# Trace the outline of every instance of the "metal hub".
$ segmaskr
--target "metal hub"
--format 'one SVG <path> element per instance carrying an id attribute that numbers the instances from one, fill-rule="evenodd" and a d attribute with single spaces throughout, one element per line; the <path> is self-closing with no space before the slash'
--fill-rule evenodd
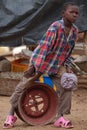
<path id="1" fill-rule="evenodd" d="M 46 93 L 44 91 L 40 90 L 37 88 L 34 90 L 30 90 L 32 91 L 28 92 L 24 99 L 24 101 L 22 107 L 24 110 L 25 108 L 25 112 L 28 116 L 37 117 L 42 116 L 46 111 L 49 105 L 48 97 Z"/>

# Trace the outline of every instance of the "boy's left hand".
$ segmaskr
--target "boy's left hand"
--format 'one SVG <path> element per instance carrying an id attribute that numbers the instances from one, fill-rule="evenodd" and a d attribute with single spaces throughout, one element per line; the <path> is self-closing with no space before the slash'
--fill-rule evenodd
<path id="1" fill-rule="evenodd" d="M 67 67 L 66 72 L 71 73 L 73 73 L 73 70 L 69 67 Z"/>

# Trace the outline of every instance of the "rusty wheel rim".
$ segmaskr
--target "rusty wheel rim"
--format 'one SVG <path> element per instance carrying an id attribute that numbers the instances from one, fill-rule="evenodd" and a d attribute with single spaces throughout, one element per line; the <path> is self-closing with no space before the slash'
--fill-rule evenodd
<path id="1" fill-rule="evenodd" d="M 20 118 L 19 119 L 25 122 L 21 116 L 18 108 L 16 108 L 15 111 L 16 115 Z"/>
<path id="2" fill-rule="evenodd" d="M 27 88 L 21 96 L 19 100 L 18 106 L 18 110 L 23 120 L 29 124 L 34 125 L 41 125 L 48 124 L 55 116 L 58 110 L 58 99 L 57 95 L 54 90 L 47 85 L 40 83 L 35 83 L 32 85 L 28 87 L 30 88 Z M 55 110 L 54 108 L 55 105 Z"/>

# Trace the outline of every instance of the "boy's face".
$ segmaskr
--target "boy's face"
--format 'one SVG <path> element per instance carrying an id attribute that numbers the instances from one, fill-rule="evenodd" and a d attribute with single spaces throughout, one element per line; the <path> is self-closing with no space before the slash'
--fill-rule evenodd
<path id="1" fill-rule="evenodd" d="M 79 11 L 78 7 L 74 5 L 69 5 L 65 11 L 63 13 L 63 17 L 68 21 L 72 23 L 75 23 L 78 17 Z"/>

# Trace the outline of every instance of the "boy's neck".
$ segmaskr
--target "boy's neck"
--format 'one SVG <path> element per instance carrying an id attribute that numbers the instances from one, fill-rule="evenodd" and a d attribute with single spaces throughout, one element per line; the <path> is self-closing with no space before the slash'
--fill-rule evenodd
<path id="1" fill-rule="evenodd" d="M 65 19 L 64 18 L 64 23 L 65 27 L 70 28 L 71 28 L 72 24 L 71 22 Z"/>

